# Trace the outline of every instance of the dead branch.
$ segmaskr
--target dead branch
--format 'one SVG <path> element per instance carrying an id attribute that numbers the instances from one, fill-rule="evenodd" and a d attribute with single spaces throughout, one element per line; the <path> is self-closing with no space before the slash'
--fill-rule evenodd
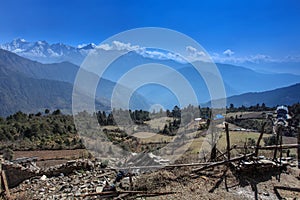
<path id="1" fill-rule="evenodd" d="M 131 169 L 148 169 L 155 168 L 153 169 L 160 168 L 167 169 L 169 168 L 184 167 L 202 166 L 203 166 L 211 164 L 211 162 L 207 162 L 205 163 L 198 163 L 182 164 L 165 165 L 160 165 L 144 166 L 139 166 L 125 167 L 121 168 L 123 167 L 117 168 L 109 168 L 110 170 L 114 170 Z"/>
<path id="2" fill-rule="evenodd" d="M 139 191 L 109 191 L 105 192 L 96 192 L 94 193 L 82 194 L 75 197 L 82 197 L 95 196 L 100 195 L 98 196 L 112 195 L 119 196 L 117 195 L 125 194 L 129 194 L 146 195 L 154 196 L 165 195 L 174 194 L 177 192 L 155 192 Z"/>
<path id="3" fill-rule="evenodd" d="M 281 148 L 285 149 L 300 148 L 300 144 L 285 144 L 281 146 L 283 147 Z M 278 144 L 277 146 L 275 145 L 272 145 L 268 146 L 258 147 L 258 149 L 263 150 L 273 150 L 277 148 L 278 148 Z M 247 148 L 251 149 L 256 149 L 256 147 L 254 146 L 252 146 Z M 243 149 L 246 147 L 236 147 L 236 149 Z"/>
<path id="4" fill-rule="evenodd" d="M 238 161 L 244 159 L 248 157 L 250 157 L 254 155 L 254 153 L 249 153 L 251 154 L 247 154 L 239 157 L 231 158 L 233 159 L 218 162 L 212 163 L 208 165 L 204 166 L 200 168 L 193 169 L 192 172 L 197 172 L 208 169 L 214 167 L 225 164 L 230 163 L 236 161 Z"/>
<path id="5" fill-rule="evenodd" d="M 296 192 L 300 192 L 300 188 L 295 188 L 283 186 L 274 186 L 274 189 L 285 190 Z"/>
<path id="6" fill-rule="evenodd" d="M 221 176 L 219 180 L 215 183 L 214 187 L 209 190 L 209 193 L 213 193 L 215 190 L 216 189 L 220 186 L 226 176 L 226 174 L 228 170 L 228 168 L 226 168 L 226 171 L 225 169 Z"/>
<path id="7" fill-rule="evenodd" d="M 297 192 L 300 192 L 300 188 L 295 188 L 283 186 L 274 186 L 274 191 L 278 199 L 283 199 L 278 190 L 282 189 L 280 190 L 285 190 Z"/>

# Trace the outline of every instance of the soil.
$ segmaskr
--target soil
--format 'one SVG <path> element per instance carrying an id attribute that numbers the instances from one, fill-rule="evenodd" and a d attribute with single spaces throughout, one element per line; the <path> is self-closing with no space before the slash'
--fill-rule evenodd
<path id="1" fill-rule="evenodd" d="M 26 157 L 37 157 L 37 166 L 42 168 L 46 168 L 52 166 L 65 163 L 69 160 L 72 160 L 82 158 L 86 158 L 88 157 L 88 153 L 86 149 L 76 149 L 74 150 L 50 150 L 30 151 L 14 151 L 14 155 L 13 159 L 21 158 Z"/>
<path id="2" fill-rule="evenodd" d="M 133 190 L 149 191 L 154 192 L 175 192 L 175 194 L 152 197 L 148 197 L 145 199 L 152 200 L 178 199 L 183 200 L 185 199 L 190 200 L 215 200 L 228 199 L 232 200 L 249 199 L 260 199 L 264 200 L 285 199 L 300 199 L 300 192 L 295 192 L 284 190 L 279 190 L 277 195 L 274 189 L 274 186 L 283 186 L 295 188 L 300 188 L 300 169 L 288 167 L 286 171 L 282 172 L 278 177 L 278 171 L 271 171 L 262 173 L 258 172 L 251 172 L 247 174 L 238 174 L 224 166 L 220 166 L 213 169 L 204 171 L 200 173 L 191 173 L 192 167 L 178 168 L 170 170 L 162 169 L 151 173 L 141 174 L 135 177 L 134 186 Z M 15 157 L 30 157 L 35 156 L 39 157 L 39 165 L 44 165 L 59 164 L 69 159 L 65 158 L 73 158 L 82 156 L 85 152 L 85 150 L 63 150 L 59 151 L 53 151 L 15 152 Z M 83 181 L 82 175 L 78 177 L 74 174 L 70 176 L 75 176 L 79 185 L 84 185 L 91 178 L 87 178 L 87 180 Z M 66 176 L 65 178 L 61 178 L 61 182 L 55 183 L 64 185 L 69 177 Z M 38 184 L 37 186 L 31 185 L 30 187 L 38 188 L 37 191 L 40 191 Z M 19 196 L 21 193 L 14 193 L 15 197 Z M 92 171 L 87 173 L 91 176 L 94 175 Z M 28 187 L 22 183 L 20 187 Z M 52 184 L 51 179 L 49 179 L 49 184 Z M 94 187 L 90 189 L 96 190 Z"/>
<path id="3" fill-rule="evenodd" d="M 181 168 L 177 168 L 170 170 L 161 169 L 150 173 L 141 174 L 134 177 L 134 181 L 133 190 L 153 192 L 175 192 L 174 194 L 154 197 L 147 197 L 146 200 L 163 200 L 167 199 L 194 200 L 212 200 L 231 199 L 229 200 L 254 199 L 270 200 L 279 199 L 300 199 L 300 193 L 283 190 L 278 190 L 280 197 L 274 193 L 274 186 L 286 186 L 294 188 L 300 188 L 300 170 L 295 168 L 288 167 L 287 171 L 280 174 L 280 182 L 277 178 L 278 172 L 257 173 L 245 174 L 243 175 L 234 173 L 225 166 L 220 166 L 213 169 L 204 171 L 200 173 L 192 173 L 190 167 Z M 65 191 L 61 188 L 69 187 L 74 189 L 75 187 L 83 189 L 89 192 L 93 192 L 97 191 L 95 183 L 102 183 L 104 180 L 102 171 L 97 168 L 91 171 L 81 172 L 76 172 L 67 176 L 49 178 L 44 182 L 38 178 L 36 180 L 26 181 L 16 188 L 11 190 L 12 195 L 18 199 L 22 196 L 27 198 L 20 199 L 33 199 L 30 197 L 42 195 L 45 199 L 54 199 L 58 198 L 67 199 L 83 199 L 75 196 L 76 190 Z M 113 172 L 108 179 L 113 180 L 115 176 Z M 85 199 L 95 199 L 96 197 L 86 197 Z M 129 199 L 139 199 L 136 196 Z M 73 198 L 66 198 L 71 195 Z M 226 190 L 225 180 L 227 185 Z M 117 190 L 119 188 L 117 183 Z"/>
<path id="4" fill-rule="evenodd" d="M 172 191 L 178 193 L 165 196 L 153 197 L 146 198 L 148 199 L 158 200 L 163 199 L 175 199 L 200 200 L 205 199 L 213 200 L 228 199 L 232 200 L 249 199 L 253 199 L 272 200 L 281 198 L 275 195 L 274 186 L 286 186 L 296 188 L 300 188 L 299 171 L 298 169 L 289 169 L 290 172 L 282 173 L 280 177 L 280 182 L 276 179 L 275 175 L 269 174 L 257 176 L 244 176 L 239 178 L 230 171 L 227 171 L 226 176 L 228 191 L 226 190 L 225 183 L 225 177 L 222 176 L 225 169 L 219 169 L 221 172 L 215 171 L 213 176 L 202 175 L 196 178 L 188 178 L 184 179 L 176 177 L 174 172 L 161 172 L 152 174 L 152 176 L 159 176 L 160 183 L 164 184 L 157 187 L 156 192 L 168 192 Z M 287 199 L 300 199 L 300 193 L 283 190 L 278 190 L 280 197 Z M 155 180 L 151 175 L 146 179 Z M 254 192 L 256 188 L 257 192 Z"/>

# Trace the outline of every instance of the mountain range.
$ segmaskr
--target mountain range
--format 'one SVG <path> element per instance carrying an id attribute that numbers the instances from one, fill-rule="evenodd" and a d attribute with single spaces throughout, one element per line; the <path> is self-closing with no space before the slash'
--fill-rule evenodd
<path id="1" fill-rule="evenodd" d="M 50 109 L 61 109 L 70 114 L 72 107 L 72 102 L 73 84 L 77 74 L 79 67 L 71 63 L 67 62 L 48 64 L 44 64 L 24 58 L 8 51 L 0 49 L 0 101 L 1 105 L 0 112 L 0 116 L 4 116 L 20 110 L 26 112 L 35 112 L 42 111 L 47 108 Z M 100 78 L 95 96 L 96 110 L 110 110 L 110 100 L 113 90 L 117 84 L 104 78 Z M 133 95 L 133 104 L 138 107 L 146 107 L 147 105 L 146 100 L 137 94 Z M 89 72 L 83 72 L 92 78 L 98 78 L 97 75 Z M 89 95 L 87 92 L 83 91 L 81 95 Z M 128 88 L 122 87 L 122 91 L 128 90 Z"/>
<path id="2" fill-rule="evenodd" d="M 41 41 L 29 42 L 23 39 L 14 39 L 13 41 L 0 45 L 0 49 L 3 49 L 15 53 L 20 56 L 42 63 L 48 64 L 57 63 L 61 63 L 61 65 L 69 65 L 68 68 L 59 66 L 59 70 L 61 70 L 61 75 L 65 76 L 74 77 L 73 73 L 76 71 L 90 51 L 98 47 L 93 43 L 92 43 L 75 47 L 61 43 L 50 44 L 46 41 Z M 217 66 L 225 82 L 227 96 L 248 92 L 259 91 L 263 91 L 277 88 L 283 86 L 287 86 L 299 82 L 299 75 L 284 73 L 275 73 L 274 70 L 279 71 L 280 67 L 282 69 L 287 68 L 283 63 L 281 67 L 277 66 L 276 67 L 267 65 L 264 67 L 265 71 L 263 72 L 255 71 L 245 67 L 225 64 L 216 63 Z M 180 73 L 187 73 L 190 79 L 196 74 L 191 64 L 179 63 L 174 60 L 162 59 L 156 59 L 143 56 L 135 52 L 130 52 L 130 53 L 112 64 L 110 68 L 114 69 L 109 71 L 104 75 L 106 79 L 117 82 L 119 78 L 133 66 L 135 66 L 147 63 L 159 63 L 176 69 L 180 69 Z M 297 65 L 293 65 L 294 72 L 300 73 Z M 69 68 L 73 68 L 71 76 L 67 73 Z M 73 83 L 73 79 L 67 78 L 69 82 Z M 204 67 L 206 66 L 204 62 L 200 64 Z M 76 64 L 71 67 L 71 63 Z M 198 76 L 197 79 L 201 79 Z M 44 75 L 40 73 L 39 75 Z"/>
<path id="3" fill-rule="evenodd" d="M 286 87 L 280 88 L 274 90 L 261 92 L 252 92 L 239 95 L 235 95 L 228 98 L 227 99 L 227 105 L 228 107 L 231 103 L 235 106 L 248 106 L 265 103 L 265 104 L 269 106 L 286 105 L 291 105 L 295 103 L 299 103 L 300 101 L 300 83 Z"/>
<path id="4" fill-rule="evenodd" d="M 40 111 L 46 108 L 54 109 L 57 108 L 70 112 L 72 103 L 72 94 L 74 81 L 77 73 L 80 67 L 75 64 L 74 59 L 83 60 L 90 50 L 95 48 L 95 45 L 91 44 L 79 47 L 73 47 L 59 43 L 57 44 L 50 44 L 44 41 L 32 42 L 27 42 L 21 39 L 18 39 L 0 46 L 3 50 L 0 49 L 0 102 L 2 106 L 0 110 L 0 115 L 4 116 L 19 110 L 30 112 Z M 228 102 L 238 105 L 244 104 L 249 105 L 263 102 L 267 105 L 288 104 L 299 102 L 299 86 L 294 84 L 300 83 L 300 75 L 281 73 L 262 73 L 244 67 L 224 64 L 216 64 L 223 80 Z M 171 67 L 175 73 L 179 73 L 187 79 L 196 94 L 198 99 L 198 103 L 208 102 L 210 99 L 209 91 L 204 80 L 191 64 L 181 63 L 171 60 L 156 59 L 143 56 L 135 52 L 130 52 L 112 63 L 100 79 L 96 92 L 96 100 L 97 109 L 110 110 L 110 99 L 113 91 L 121 77 L 129 71 L 138 65 L 156 63 Z M 148 110 L 152 104 L 160 104 L 165 108 L 171 108 L 179 103 L 175 95 L 168 88 L 155 84 L 139 87 L 130 100 L 131 109 L 144 109 Z M 178 81 L 173 73 L 164 74 L 159 72 L 157 78 L 163 80 L 165 76 L 175 85 Z M 211 78 L 216 78 L 204 69 L 209 68 L 209 63 L 199 62 L 197 65 L 201 66 L 202 73 Z M 119 85 L 122 89 L 118 96 L 122 102 L 123 92 L 130 91 L 130 85 Z M 135 78 L 142 80 L 150 74 L 142 74 Z M 97 78 L 97 75 L 89 71 L 85 71 L 89 76 Z M 185 87 L 180 89 L 184 93 Z M 60 60 L 62 62 L 53 63 Z M 282 87 L 282 91 L 278 89 Z"/>
<path id="5" fill-rule="evenodd" d="M 50 44 L 46 41 L 29 42 L 24 39 L 19 38 L 7 43 L 0 45 L 0 48 L 17 54 L 28 59 L 36 61 L 43 63 L 55 63 L 67 61 L 75 64 L 80 65 L 83 60 L 89 52 L 89 50 L 94 49 L 96 45 L 92 44 L 83 45 L 79 47 L 75 47 L 61 43 Z"/>
<path id="6" fill-rule="evenodd" d="M 209 88 L 204 79 L 204 76 L 209 79 L 213 80 L 219 78 L 217 77 L 209 71 L 213 64 L 198 61 L 195 63 L 199 68 L 201 74 L 197 71 L 193 65 L 189 63 L 179 63 L 173 60 L 155 60 L 151 58 L 147 58 L 133 52 L 130 52 L 112 63 L 102 76 L 116 83 L 124 75 L 125 75 L 136 66 L 147 64 L 155 63 L 172 68 L 173 72 L 165 73 L 161 70 L 146 74 L 139 74 L 137 78 L 146 80 L 148 76 L 152 75 L 156 72 L 156 77 L 154 78 L 154 82 L 162 82 L 167 79 L 169 83 L 173 83 L 175 85 L 186 95 L 186 89 L 180 84 L 181 82 L 175 74 L 179 74 L 188 80 L 200 103 L 206 102 L 211 99 Z M 300 82 L 300 75 L 281 73 L 262 73 L 240 66 L 216 63 L 216 66 L 223 81 L 226 97 L 251 92 L 262 92 L 292 85 Z M 174 94 L 165 87 L 155 84 L 150 84 L 142 87 L 137 90 L 139 93 L 151 102 L 156 102 L 160 104 L 164 107 L 169 108 L 179 103 L 176 99 L 179 94 Z M 189 98 L 183 104 L 188 104 Z"/>

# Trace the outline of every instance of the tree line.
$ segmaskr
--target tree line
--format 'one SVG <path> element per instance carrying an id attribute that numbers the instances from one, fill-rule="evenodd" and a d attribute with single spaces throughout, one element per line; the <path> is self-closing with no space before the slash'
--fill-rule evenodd
<path id="1" fill-rule="evenodd" d="M 84 148 L 83 142 L 80 138 L 74 125 L 73 116 L 63 114 L 59 109 L 52 111 L 45 109 L 44 112 L 40 112 L 33 114 L 24 113 L 20 111 L 5 118 L 0 116 L 0 149 L 10 148 L 16 150 L 59 149 L 67 149 Z M 213 116 L 211 116 L 212 110 L 208 107 L 204 107 L 189 105 L 181 109 L 181 108 L 177 106 L 170 110 L 163 110 L 161 109 L 157 111 L 131 110 L 114 110 L 110 112 L 100 111 L 94 114 L 101 126 L 116 125 L 116 117 L 130 121 L 125 123 L 133 123 L 139 125 L 146 125 L 145 122 L 156 118 L 165 117 L 169 117 L 170 119 L 159 132 L 159 133 L 170 136 L 175 135 L 179 127 L 188 123 L 199 117 L 207 120 L 207 124 Z M 229 112 L 252 111 L 274 111 L 276 107 L 271 108 L 263 104 L 259 105 L 247 107 L 243 106 L 239 107 L 235 107 L 231 104 L 227 110 Z M 290 114 L 293 118 L 290 120 L 291 126 L 296 127 L 299 125 L 300 117 L 300 103 L 288 106 Z M 244 122 L 245 127 L 252 127 L 259 123 L 252 121 L 247 122 L 236 119 L 231 119 L 234 124 L 235 120 L 241 126 Z M 208 127 L 209 124 L 206 125 L 204 129 Z"/>
<path id="2" fill-rule="evenodd" d="M 59 109 L 50 112 L 50 110 L 46 109 L 45 112 L 39 112 L 35 114 L 27 114 L 20 111 L 16 113 L 5 118 L 0 117 L 0 149 L 9 148 L 15 150 L 30 150 L 53 149 L 69 149 L 84 148 L 82 141 L 77 134 L 75 126 L 73 122 L 73 117 L 69 115 L 63 115 Z"/>

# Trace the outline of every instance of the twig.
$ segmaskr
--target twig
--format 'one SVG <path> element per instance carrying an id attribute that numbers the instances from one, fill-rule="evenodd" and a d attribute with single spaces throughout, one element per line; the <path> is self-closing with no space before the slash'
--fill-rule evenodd
<path id="1" fill-rule="evenodd" d="M 149 195 L 163 195 L 174 194 L 177 192 L 155 192 L 139 191 L 109 191 L 105 192 L 99 192 L 84 194 L 78 195 L 75 197 L 82 197 L 95 196 L 100 195 L 98 196 L 111 195 L 117 195 L 115 196 L 122 194 L 132 194 Z"/>
<path id="2" fill-rule="evenodd" d="M 285 144 L 281 146 L 283 147 L 281 148 L 285 149 L 300 148 L 300 144 Z M 258 149 L 263 150 L 274 150 L 274 149 L 279 147 L 276 145 L 272 145 L 268 146 L 258 147 Z M 256 149 L 256 146 L 250 146 L 252 147 L 247 147 L 251 149 Z M 236 147 L 236 149 L 244 149 L 244 147 L 238 146 L 240 147 Z"/>
<path id="3" fill-rule="evenodd" d="M 300 192 L 300 188 L 295 188 L 283 186 L 274 186 L 274 191 L 278 199 L 283 199 L 278 190 L 282 189 L 280 190 L 286 190 L 296 192 Z"/>
<path id="4" fill-rule="evenodd" d="M 274 186 L 274 189 L 278 189 L 291 191 L 296 192 L 300 192 L 300 188 L 296 188 L 284 186 Z"/>
<path id="5" fill-rule="evenodd" d="M 182 164 L 165 165 L 160 165 L 144 166 L 139 166 L 125 167 L 121 168 L 123 167 L 117 168 L 108 168 L 111 170 L 115 170 L 130 169 L 128 168 L 133 169 L 145 169 L 158 168 L 162 168 L 164 169 L 168 168 L 185 167 L 202 166 L 208 165 L 212 163 L 211 162 L 207 162 L 205 163 L 198 163 Z"/>
<path id="6" fill-rule="evenodd" d="M 250 157 L 254 155 L 254 153 L 249 153 L 251 154 L 248 154 L 238 157 L 233 158 L 229 160 L 222 161 L 213 163 L 206 166 L 204 166 L 200 168 L 193 169 L 192 172 L 197 172 L 211 168 L 217 166 L 225 164 L 236 161 L 244 159 L 248 157 Z"/>
<path id="7" fill-rule="evenodd" d="M 224 179 L 224 177 L 226 181 L 226 175 L 228 168 L 226 168 L 226 171 L 225 169 L 222 175 L 219 180 L 218 180 L 214 186 L 214 187 L 209 190 L 209 193 L 213 193 L 215 189 L 216 189 L 220 186 Z M 227 191 L 228 191 L 227 184 L 228 183 L 225 183 Z"/>

